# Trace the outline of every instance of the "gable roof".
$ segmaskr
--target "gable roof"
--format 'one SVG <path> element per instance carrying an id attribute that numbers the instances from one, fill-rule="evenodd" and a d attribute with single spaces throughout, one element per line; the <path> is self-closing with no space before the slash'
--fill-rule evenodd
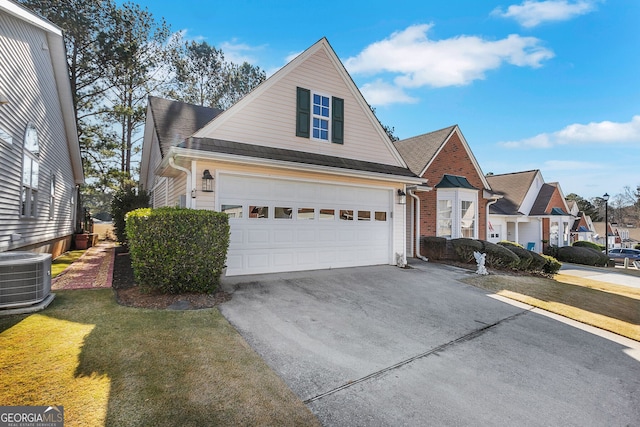
<path id="1" fill-rule="evenodd" d="M 539 171 L 537 170 L 532 170 L 528 171 L 495 175 L 489 175 L 486 178 L 494 192 L 503 196 L 502 198 L 490 206 L 490 213 L 506 215 L 521 215 L 520 208 L 526 195 Z"/>
<path id="2" fill-rule="evenodd" d="M 194 133 L 193 137 L 232 139 L 229 133 L 235 129 L 244 117 L 255 113 L 250 110 L 267 99 L 272 100 L 274 94 L 282 95 L 281 88 L 291 86 L 295 91 L 296 85 L 310 85 L 309 80 L 318 83 L 324 78 L 336 78 L 331 84 L 339 83 L 340 91 L 356 104 L 350 111 L 357 111 L 373 137 L 367 142 L 370 146 L 374 143 L 378 145 L 389 163 L 405 167 L 406 163 L 393 144 L 367 102 L 326 38 L 323 37 L 280 69 L 245 96 L 201 129 Z M 337 146 L 317 144 L 313 147 L 282 140 L 283 148 L 302 151 L 325 150 L 334 148 Z M 255 140 L 247 141 L 256 145 L 274 143 L 262 140 L 258 131 L 262 129 L 254 123 L 252 136 Z M 277 105 L 271 104 L 263 105 L 263 108 L 269 108 L 273 111 L 281 110 L 284 106 L 280 97 Z M 321 55 L 327 67 L 319 71 L 315 61 Z M 334 86 L 316 87 L 315 90 L 321 89 L 333 93 Z M 265 128 L 269 131 L 275 129 L 270 122 Z M 226 138 L 218 135 L 225 132 Z M 293 130 L 290 135 L 295 138 Z M 295 102 L 290 104 L 295 108 Z M 305 79 L 300 79 L 301 74 Z M 303 82 L 298 80 L 308 80 Z"/>
<path id="3" fill-rule="evenodd" d="M 178 145 L 217 116 L 222 113 L 223 110 L 196 105 L 178 101 L 174 101 L 152 96 L 148 98 L 148 107 L 153 117 L 154 129 L 159 142 L 161 154 L 163 158 L 171 146 Z"/>
<path id="4" fill-rule="evenodd" d="M 419 176 L 423 175 L 450 139 L 453 134 L 456 133 L 483 184 L 486 189 L 491 189 L 491 188 L 458 125 L 453 125 L 442 129 L 394 142 L 395 147 L 396 147 L 412 172 Z"/>

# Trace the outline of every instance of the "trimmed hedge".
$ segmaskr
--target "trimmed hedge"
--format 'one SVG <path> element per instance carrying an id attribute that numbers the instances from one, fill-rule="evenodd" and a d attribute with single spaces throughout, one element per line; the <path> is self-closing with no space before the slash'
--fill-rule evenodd
<path id="1" fill-rule="evenodd" d="M 124 246 L 128 246 L 128 242 L 126 232 L 125 218 L 127 213 L 136 209 L 149 207 L 150 195 L 145 190 L 136 191 L 136 189 L 131 187 L 125 187 L 119 189 L 115 194 L 111 203 L 111 213 L 114 226 L 114 232 L 119 243 Z"/>
<path id="2" fill-rule="evenodd" d="M 447 258 L 446 252 L 447 239 L 442 237 L 429 236 L 421 237 L 421 246 L 422 252 L 427 258 L 435 260 L 443 260 Z"/>
<path id="3" fill-rule="evenodd" d="M 212 293 L 219 284 L 220 277 L 225 266 L 230 234 L 227 214 L 212 211 L 165 207 L 156 209 L 146 208 L 131 211 L 126 217 L 126 229 L 133 269 L 137 284 L 144 288 L 172 294 L 191 292 Z"/>
<path id="4" fill-rule="evenodd" d="M 458 239 L 452 239 L 451 242 L 460 261 L 467 263 L 475 263 L 474 252 L 486 253 L 485 266 L 493 268 L 514 268 L 519 264 L 520 260 L 517 255 L 505 247 L 492 243 L 486 241 L 476 240 L 468 238 L 460 238 Z"/>
<path id="5" fill-rule="evenodd" d="M 591 248 L 597 251 L 601 251 L 605 250 L 605 249 L 604 245 L 599 245 L 595 243 L 587 241 L 577 241 L 572 244 L 572 246 L 577 247 L 584 247 Z"/>
<path id="6" fill-rule="evenodd" d="M 515 243 L 506 241 L 502 241 L 497 244 L 508 249 L 516 255 L 519 259 L 519 263 L 514 267 L 518 270 L 530 270 L 530 267 L 533 261 L 533 256 L 530 251 Z"/>
<path id="7" fill-rule="evenodd" d="M 556 258 L 560 261 L 584 265 L 595 266 L 606 266 L 608 263 L 608 257 L 599 251 L 588 247 L 572 246 L 564 246 L 556 249 L 557 254 Z"/>

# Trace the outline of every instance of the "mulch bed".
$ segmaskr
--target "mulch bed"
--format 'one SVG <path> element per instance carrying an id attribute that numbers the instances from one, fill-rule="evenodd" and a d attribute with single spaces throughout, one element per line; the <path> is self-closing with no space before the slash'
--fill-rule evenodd
<path id="1" fill-rule="evenodd" d="M 116 299 L 119 304 L 132 307 L 160 309 L 174 309 L 178 310 L 210 308 L 227 301 L 231 299 L 231 295 L 223 291 L 218 291 L 212 294 L 196 293 L 187 293 L 174 295 L 151 292 L 144 292 L 136 285 L 129 253 L 125 248 L 119 246 L 115 248 L 115 256 L 113 268 L 113 275 L 112 286 L 116 295 Z"/>

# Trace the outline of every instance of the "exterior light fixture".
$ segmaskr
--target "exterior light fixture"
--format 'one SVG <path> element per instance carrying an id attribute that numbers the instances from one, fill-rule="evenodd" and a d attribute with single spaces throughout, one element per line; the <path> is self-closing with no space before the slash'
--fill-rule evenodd
<path id="1" fill-rule="evenodd" d="M 213 185 L 214 179 L 209 170 L 204 170 L 202 178 L 202 191 L 205 192 L 213 192 Z"/>
<path id="2" fill-rule="evenodd" d="M 4 94 L 0 93 L 0 105 L 4 105 L 9 103 L 10 102 L 9 100 Z"/>
<path id="3" fill-rule="evenodd" d="M 606 192 L 602 197 L 602 198 L 605 202 L 605 228 L 604 232 L 605 238 L 605 254 L 608 258 L 609 249 L 609 245 L 608 238 L 609 237 L 608 230 L 608 201 L 610 196 Z"/>
<path id="4" fill-rule="evenodd" d="M 398 203 L 401 205 L 405 205 L 406 203 L 406 194 L 403 190 L 399 189 L 398 189 L 397 193 L 398 199 Z"/>

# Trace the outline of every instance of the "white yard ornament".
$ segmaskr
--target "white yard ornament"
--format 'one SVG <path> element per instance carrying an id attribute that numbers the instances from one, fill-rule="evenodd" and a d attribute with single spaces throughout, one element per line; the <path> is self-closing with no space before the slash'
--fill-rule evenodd
<path id="1" fill-rule="evenodd" d="M 474 252 L 474 256 L 478 266 L 476 272 L 476 274 L 483 275 L 487 275 L 489 274 L 485 266 L 486 253 L 482 253 L 475 251 Z"/>

